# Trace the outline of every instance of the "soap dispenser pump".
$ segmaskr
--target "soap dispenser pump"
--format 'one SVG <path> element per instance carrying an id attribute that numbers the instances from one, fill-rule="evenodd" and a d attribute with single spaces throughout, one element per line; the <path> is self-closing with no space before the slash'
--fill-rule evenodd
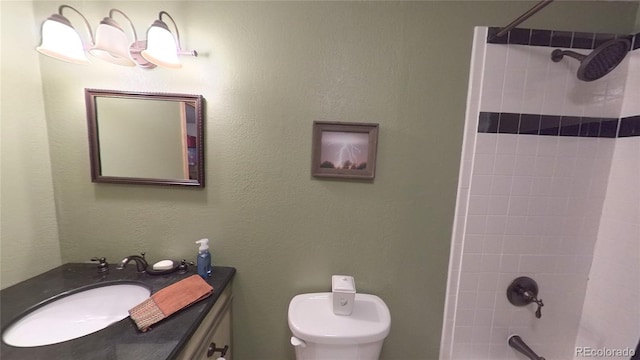
<path id="1" fill-rule="evenodd" d="M 211 257 L 208 244 L 209 240 L 210 239 L 205 239 L 207 238 L 196 241 L 197 244 L 200 244 L 197 257 L 197 262 L 196 260 L 198 274 L 205 279 L 208 277 L 210 277 L 212 272 Z"/>

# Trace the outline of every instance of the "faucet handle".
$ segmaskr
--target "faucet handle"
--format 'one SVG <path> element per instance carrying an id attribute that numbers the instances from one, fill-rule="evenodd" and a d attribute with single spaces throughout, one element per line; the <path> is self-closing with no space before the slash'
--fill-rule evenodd
<path id="1" fill-rule="evenodd" d="M 535 313 L 536 318 L 540 319 L 542 315 L 541 313 L 541 309 L 544 305 L 542 299 L 540 299 L 534 298 L 534 302 L 538 305 L 537 309 Z"/>
<path id="2" fill-rule="evenodd" d="M 183 274 L 187 272 L 188 270 L 188 265 L 196 265 L 191 261 L 189 262 L 188 263 L 186 259 L 182 259 L 180 264 L 177 269 L 178 273 Z"/>
<path id="3" fill-rule="evenodd" d="M 94 257 L 89 260 L 96 262 L 100 262 L 99 263 L 97 266 L 97 271 L 100 273 L 107 272 L 109 269 L 109 265 L 105 257 L 99 257 L 101 258 L 95 257 Z"/>

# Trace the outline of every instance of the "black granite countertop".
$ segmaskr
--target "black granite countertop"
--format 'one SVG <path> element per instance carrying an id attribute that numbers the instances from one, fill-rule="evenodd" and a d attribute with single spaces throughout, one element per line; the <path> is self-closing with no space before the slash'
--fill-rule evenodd
<path id="1" fill-rule="evenodd" d="M 128 317 L 99 331 L 82 337 L 57 344 L 26 348 L 16 347 L 1 343 L 0 356 L 1 360 L 36 360 L 40 359 L 55 360 L 106 360 L 150 360 L 173 359 L 177 356 L 216 301 L 221 293 L 230 283 L 235 273 L 235 268 L 215 266 L 211 277 L 207 281 L 214 289 L 213 295 L 163 320 L 144 333 L 138 331 L 133 321 Z M 96 272 L 96 264 L 69 263 L 7 288 L 0 291 L 0 320 L 2 331 L 28 308 L 61 293 L 84 286 L 101 282 L 123 280 L 139 281 L 150 287 L 153 293 L 171 284 L 193 275 L 193 271 L 182 274 L 175 273 L 167 275 L 155 276 L 137 273 L 133 263 L 123 270 L 117 270 L 113 264 L 107 275 Z"/>

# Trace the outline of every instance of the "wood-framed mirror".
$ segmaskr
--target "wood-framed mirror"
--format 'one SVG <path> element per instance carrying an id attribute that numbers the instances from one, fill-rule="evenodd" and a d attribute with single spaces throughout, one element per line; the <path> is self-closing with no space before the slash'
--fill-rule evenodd
<path id="1" fill-rule="evenodd" d="M 99 183 L 143 184 L 156 185 L 178 185 L 198 187 L 204 187 L 204 160 L 203 97 L 199 95 L 123 91 L 92 89 L 85 89 L 92 182 Z"/>

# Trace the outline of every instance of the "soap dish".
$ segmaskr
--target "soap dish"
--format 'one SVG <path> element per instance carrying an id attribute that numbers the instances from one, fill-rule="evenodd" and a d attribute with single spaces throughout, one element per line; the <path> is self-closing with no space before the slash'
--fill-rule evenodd
<path id="1" fill-rule="evenodd" d="M 150 275 L 162 275 L 169 274 L 175 272 L 178 268 L 179 264 L 177 261 L 169 260 L 162 260 L 158 262 L 147 268 L 146 273 Z"/>

